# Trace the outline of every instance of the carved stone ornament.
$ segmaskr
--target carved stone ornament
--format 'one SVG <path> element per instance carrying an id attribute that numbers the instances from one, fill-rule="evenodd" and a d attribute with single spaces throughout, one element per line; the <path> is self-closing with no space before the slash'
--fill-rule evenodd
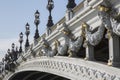
<path id="1" fill-rule="evenodd" d="M 65 26 L 64 29 L 62 31 L 64 35 L 66 36 L 67 39 L 66 39 L 68 43 L 68 55 L 70 57 L 76 56 L 76 53 L 78 52 L 81 46 L 83 41 L 83 38 L 84 38 L 84 33 L 85 31 L 83 30 L 83 28 L 81 30 L 82 33 L 80 34 L 80 36 L 77 37 L 76 39 L 73 33 L 71 32 L 71 30 L 68 29 L 68 27 Z M 65 46 L 66 47 L 66 46 Z M 65 49 L 66 49 L 66 48 Z"/>
<path id="2" fill-rule="evenodd" d="M 65 56 L 67 54 L 68 46 L 66 44 L 62 45 L 60 43 L 58 40 L 55 40 L 55 42 L 57 46 L 57 52 L 56 56 Z"/>
<path id="3" fill-rule="evenodd" d="M 83 36 L 82 35 L 80 36 L 76 39 L 74 40 L 70 39 L 69 42 L 69 49 L 68 54 L 69 52 L 69 57 L 74 56 L 76 56 L 76 54 L 79 50 L 82 44 L 83 40 Z"/>
<path id="4" fill-rule="evenodd" d="M 41 46 L 42 45 L 41 53 L 42 51 L 43 55 L 44 56 L 51 57 L 55 56 L 56 52 L 56 49 L 54 49 L 52 50 L 47 40 L 43 39 Z"/>
<path id="5" fill-rule="evenodd" d="M 94 46 L 98 44 L 101 40 L 103 38 L 104 30 L 105 32 L 105 28 L 102 23 L 101 26 L 99 26 L 98 30 L 96 32 L 92 33 L 89 31 L 89 27 L 91 27 L 86 23 L 82 23 L 82 25 L 85 29 L 86 36 L 85 34 L 86 38 L 86 42 L 87 42 L 92 45 Z"/>
<path id="6" fill-rule="evenodd" d="M 110 18 L 112 28 L 113 32 L 119 36 L 120 36 L 120 23 L 118 22 L 116 22 L 118 21 L 113 18 Z"/>
<path id="7" fill-rule="evenodd" d="M 114 33 L 119 36 L 120 36 L 120 23 L 118 19 L 115 18 L 119 16 L 118 14 L 119 14 L 115 8 L 114 9 L 112 5 L 110 6 L 110 2 L 107 0 L 106 5 L 102 6 L 104 5 L 100 5 L 99 8 L 99 13 L 98 14 L 99 18 L 102 22 L 106 28 L 107 30 L 108 28 L 109 32 Z M 109 4 L 109 5 L 107 4 L 108 2 Z M 107 6 L 107 7 L 106 8 L 106 6 Z"/>

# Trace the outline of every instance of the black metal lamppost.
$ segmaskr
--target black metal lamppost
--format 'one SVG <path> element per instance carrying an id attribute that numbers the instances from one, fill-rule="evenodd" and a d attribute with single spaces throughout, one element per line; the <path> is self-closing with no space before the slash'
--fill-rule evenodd
<path id="1" fill-rule="evenodd" d="M 13 58 L 15 51 L 14 50 L 15 44 L 13 42 L 11 46 L 12 48 L 11 52 L 12 58 Z"/>
<path id="2" fill-rule="evenodd" d="M 10 49 L 8 49 L 7 51 L 8 55 L 10 53 Z"/>
<path id="3" fill-rule="evenodd" d="M 11 56 L 12 60 L 15 61 L 17 60 L 17 54 L 15 50 L 14 51 L 15 45 L 13 42 L 11 46 L 12 47 Z"/>
<path id="4" fill-rule="evenodd" d="M 19 51 L 21 54 L 22 50 L 22 46 L 23 38 L 23 34 L 22 31 L 19 35 L 20 39 L 19 38 L 20 46 Z"/>
<path id="5" fill-rule="evenodd" d="M 49 12 L 49 14 L 47 26 L 49 28 L 54 25 L 52 18 L 51 12 L 54 7 L 54 3 L 53 0 L 48 0 L 47 8 Z"/>
<path id="6" fill-rule="evenodd" d="M 38 11 L 39 10 L 37 10 L 34 15 L 35 15 L 35 19 L 34 22 L 36 26 L 36 30 L 35 34 L 34 39 L 38 39 L 39 37 L 39 35 L 38 26 L 40 22 L 39 18 L 40 14 Z"/>
<path id="7" fill-rule="evenodd" d="M 7 52 L 10 57 L 11 57 L 11 53 L 9 48 L 7 51 Z"/>
<path id="8" fill-rule="evenodd" d="M 14 51 L 15 44 L 13 42 L 11 46 L 12 47 L 12 51 Z"/>
<path id="9" fill-rule="evenodd" d="M 30 33 L 30 27 L 28 23 L 26 25 L 26 32 L 25 32 L 27 39 L 26 40 L 25 47 L 29 47 L 29 42 L 28 37 Z"/>
<path id="10" fill-rule="evenodd" d="M 69 9 L 73 9 L 76 5 L 75 0 L 68 0 L 68 3 L 66 7 Z"/>

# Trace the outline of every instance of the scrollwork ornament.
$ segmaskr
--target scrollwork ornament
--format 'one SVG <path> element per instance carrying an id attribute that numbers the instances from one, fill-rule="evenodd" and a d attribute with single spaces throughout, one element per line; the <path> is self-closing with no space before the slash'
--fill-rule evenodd
<path id="1" fill-rule="evenodd" d="M 111 17 L 110 19 L 113 32 L 117 35 L 120 36 L 120 24 L 119 21 L 118 23 L 116 19 L 115 21 L 115 19 Z"/>
<path id="2" fill-rule="evenodd" d="M 111 75 L 110 75 L 106 73 L 107 74 L 104 74 L 102 79 L 105 80 L 114 80 L 115 76 Z"/>
<path id="3" fill-rule="evenodd" d="M 114 80 L 120 80 L 120 77 L 115 77 Z"/>
<path id="4" fill-rule="evenodd" d="M 95 74 L 96 79 L 102 80 L 102 79 L 104 75 L 104 73 L 102 73 L 99 71 L 98 70 Z"/>

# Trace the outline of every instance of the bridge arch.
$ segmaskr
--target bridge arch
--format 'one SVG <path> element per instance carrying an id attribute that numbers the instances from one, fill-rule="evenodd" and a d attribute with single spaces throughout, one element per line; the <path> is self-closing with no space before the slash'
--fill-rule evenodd
<path id="1" fill-rule="evenodd" d="M 59 76 L 52 74 L 38 71 L 22 71 L 24 72 L 20 72 L 16 73 L 9 78 L 9 80 L 69 80 L 69 79 Z"/>
<path id="2" fill-rule="evenodd" d="M 62 78 L 62 80 L 66 79 L 67 80 L 67 79 L 70 80 L 68 79 L 75 80 L 94 80 L 101 79 L 112 80 L 113 77 L 114 78 L 118 78 L 120 70 L 116 68 L 112 67 L 108 67 L 107 65 L 101 64 L 94 62 L 90 61 L 86 61 L 82 59 L 77 58 L 61 57 L 56 56 L 54 57 L 39 57 L 28 59 L 27 60 L 27 61 L 22 62 L 16 69 L 14 73 L 9 73 L 8 76 L 7 74 L 3 80 L 16 80 L 13 78 L 20 74 L 25 73 L 26 76 L 25 76 L 23 80 L 26 80 L 26 77 L 28 80 L 31 76 L 35 76 L 40 75 L 44 76 L 42 78 L 46 78 L 46 76 L 48 77 L 50 75 L 55 77 L 52 78 Z M 115 73 L 112 71 L 115 71 L 119 73 Z M 41 77 L 37 78 L 39 79 L 37 80 L 41 79 Z M 111 79 L 107 79 L 107 78 L 111 78 Z M 43 74 L 44 74 L 46 75 L 42 75 Z"/>

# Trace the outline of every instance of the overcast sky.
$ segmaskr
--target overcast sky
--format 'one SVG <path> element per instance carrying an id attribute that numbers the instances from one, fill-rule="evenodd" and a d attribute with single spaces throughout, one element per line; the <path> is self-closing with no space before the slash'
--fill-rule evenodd
<path id="1" fill-rule="evenodd" d="M 19 46 L 18 40 L 19 38 L 19 33 L 21 32 L 25 33 L 25 24 L 28 22 L 30 25 L 31 32 L 29 37 L 31 42 L 32 40 L 33 42 L 33 38 L 35 31 L 34 18 L 34 14 L 36 10 L 39 10 L 40 14 L 40 19 L 39 32 L 41 36 L 46 30 L 46 26 L 48 18 L 48 14 L 49 15 L 47 8 L 46 10 L 47 0 L 0 0 L 0 60 L 1 58 L 6 53 L 8 48 L 11 48 L 11 44 L 14 43 L 18 46 Z M 53 10 L 52 11 L 53 18 L 53 22 L 56 23 L 65 15 L 66 7 L 66 3 L 67 5 L 68 0 L 54 0 L 54 6 L 55 6 Z M 77 4 L 80 3 L 81 0 L 75 0 Z M 24 34 L 24 42 L 25 44 L 25 39 L 26 37 Z"/>

